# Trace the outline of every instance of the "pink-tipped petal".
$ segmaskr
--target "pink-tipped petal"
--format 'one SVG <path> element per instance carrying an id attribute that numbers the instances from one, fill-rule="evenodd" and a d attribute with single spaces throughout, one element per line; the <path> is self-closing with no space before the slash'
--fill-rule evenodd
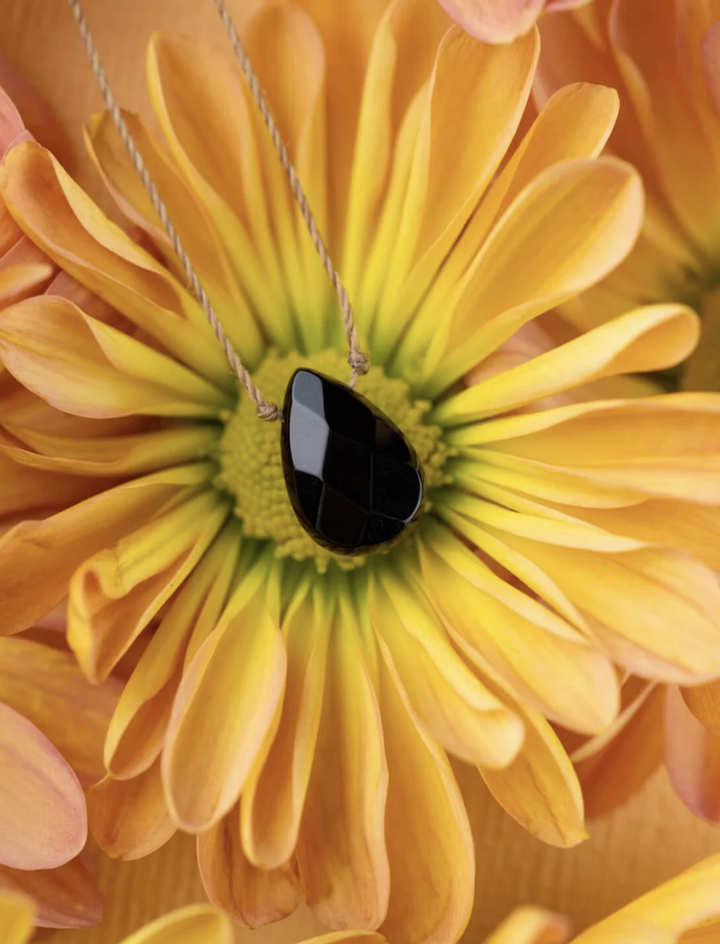
<path id="1" fill-rule="evenodd" d="M 66 863 L 81 851 L 87 835 L 87 820 L 84 796 L 77 777 L 69 765 L 45 736 L 29 721 L 9 706 L 0 703 L 0 858 L 0 864 L 19 869 L 52 869 Z"/>

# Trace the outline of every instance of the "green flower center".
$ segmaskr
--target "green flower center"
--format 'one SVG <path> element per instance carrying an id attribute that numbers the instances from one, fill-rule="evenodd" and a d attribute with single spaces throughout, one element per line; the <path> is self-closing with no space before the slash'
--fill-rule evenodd
<path id="1" fill-rule="evenodd" d="M 215 483 L 235 497 L 235 514 L 242 520 L 244 533 L 250 537 L 274 541 L 277 556 L 300 560 L 313 559 L 319 572 L 324 572 L 333 559 L 342 569 L 353 569 L 363 564 L 366 558 L 336 555 L 315 543 L 300 525 L 288 498 L 283 475 L 280 445 L 281 424 L 258 420 L 255 406 L 247 395 L 242 395 L 235 412 L 224 417 L 225 428 L 220 441 L 220 472 Z M 414 447 L 422 464 L 428 490 L 447 484 L 449 480 L 443 471 L 444 462 L 453 450 L 442 442 L 440 427 L 424 424 L 424 417 L 431 405 L 427 402 L 411 400 L 408 384 L 403 380 L 386 377 L 381 367 L 373 366 L 367 375 L 359 379 L 357 389 L 395 422 Z M 308 356 L 293 353 L 281 357 L 271 352 L 252 377 L 267 399 L 282 405 L 288 381 L 296 370 L 303 367 L 317 371 L 344 382 L 349 379 L 350 370 L 345 359 L 334 349 Z"/>

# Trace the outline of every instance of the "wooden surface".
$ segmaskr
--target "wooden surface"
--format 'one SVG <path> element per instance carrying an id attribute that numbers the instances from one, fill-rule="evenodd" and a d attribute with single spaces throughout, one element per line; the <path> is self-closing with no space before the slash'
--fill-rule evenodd
<path id="1" fill-rule="evenodd" d="M 534 902 L 569 914 L 581 928 L 704 856 L 720 849 L 720 832 L 695 820 L 671 794 L 663 773 L 639 797 L 612 818 L 591 826 L 591 840 L 570 853 L 546 848 L 531 840 L 495 806 L 471 770 L 460 772 L 477 836 L 478 872 L 476 909 L 465 939 L 474 944 L 516 904 Z M 54 107 L 80 156 L 81 122 L 101 105 L 65 0 L 0 0 L 0 52 L 34 82 Z M 188 837 L 178 837 L 156 855 L 138 863 L 115 863 L 99 858 L 98 881 L 107 898 L 106 917 L 101 928 L 83 932 L 57 932 L 44 938 L 56 944 L 114 944 L 133 929 L 167 909 L 205 898 L 194 866 L 193 841 Z M 148 102 L 144 84 L 144 49 L 149 34 L 155 28 L 171 28 L 219 38 L 222 34 L 209 0 L 85 0 L 86 9 L 111 80 L 121 104 L 147 114 Z M 238 932 L 238 941 L 271 944 L 294 941 L 320 930 L 307 912 L 299 912 L 286 923 L 255 932 Z M 86 160 L 76 159 L 75 174 L 95 197 L 102 191 Z M 236 0 L 231 6 L 237 11 L 247 0 Z"/>

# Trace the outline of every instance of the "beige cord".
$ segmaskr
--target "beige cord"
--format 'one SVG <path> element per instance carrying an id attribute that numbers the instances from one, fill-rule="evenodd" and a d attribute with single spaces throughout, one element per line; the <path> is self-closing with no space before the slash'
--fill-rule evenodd
<path id="1" fill-rule="evenodd" d="M 84 15 L 80 0 L 68 0 L 88 55 L 91 66 L 110 116 L 159 217 L 190 284 L 233 370 L 257 407 L 257 414 L 260 419 L 271 421 L 282 419 L 282 412 L 276 404 L 265 400 L 227 337 L 173 224 L 112 93 Z M 350 350 L 348 361 L 352 369 L 350 386 L 354 388 L 360 375 L 366 373 L 369 367 L 368 359 L 359 346 L 352 310 L 347 294 L 329 256 L 296 173 L 273 119 L 258 81 L 222 0 L 215 0 L 232 45 L 257 105 L 265 122 L 317 251 L 336 291 L 342 312 L 345 332 Z"/>
<path id="2" fill-rule="evenodd" d="M 368 357 L 360 350 L 351 303 L 319 231 L 298 177 L 274 120 L 258 79 L 223 0 L 213 0 L 221 18 L 232 47 L 250 89 L 251 93 L 265 123 L 291 188 L 316 250 L 335 290 L 343 317 L 343 324 L 349 348 L 348 362 L 352 368 L 350 386 L 355 388 L 359 376 L 368 372 L 369 366 Z"/>

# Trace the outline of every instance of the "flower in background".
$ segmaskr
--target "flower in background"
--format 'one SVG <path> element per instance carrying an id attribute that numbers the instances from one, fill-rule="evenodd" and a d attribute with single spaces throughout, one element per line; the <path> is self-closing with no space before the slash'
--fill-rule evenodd
<path id="1" fill-rule="evenodd" d="M 720 263 L 720 10 L 704 0 L 599 0 L 584 10 L 551 16 L 541 23 L 542 53 L 535 85 L 540 102 L 568 83 L 589 80 L 618 88 L 622 104 L 619 120 L 609 143 L 609 150 L 636 165 L 644 179 L 647 202 L 646 220 L 636 248 L 615 272 L 567 308 L 564 314 L 583 330 L 603 322 L 641 303 L 679 301 L 693 306 L 703 317 L 703 340 L 681 371 L 674 371 L 666 380 L 683 389 L 720 390 L 720 295 L 717 288 Z"/>
<path id="2" fill-rule="evenodd" d="M 564 317 L 582 331 L 607 321 L 634 305 L 651 302 L 682 302 L 692 305 L 701 315 L 701 342 L 681 367 L 654 376 L 662 385 L 689 390 L 720 390 L 720 9 L 698 0 L 599 0 L 582 12 L 559 14 L 542 22 L 542 54 L 535 84 L 541 101 L 569 82 L 590 81 L 616 86 L 621 96 L 620 118 L 609 141 L 609 150 L 632 162 L 644 176 L 648 210 L 638 244 L 628 258 L 601 283 L 561 308 Z M 714 682 L 697 689 L 656 689 L 630 678 L 624 687 L 624 707 L 612 730 L 578 747 L 575 755 L 590 813 L 606 813 L 642 786 L 649 775 L 665 760 L 677 792 L 690 809 L 708 821 L 720 823 L 720 683 Z M 716 503 L 696 514 L 676 516 L 666 507 L 676 541 L 716 571 L 720 571 L 720 546 L 715 536 L 720 519 L 720 507 Z M 626 529 L 637 537 L 652 540 L 653 528 L 649 522 L 626 520 Z"/>
<path id="3" fill-rule="evenodd" d="M 570 922 L 561 916 L 530 906 L 519 907 L 485 939 L 485 944 L 617 944 L 622 941 L 631 941 L 635 944 L 679 944 L 686 941 L 715 942 L 720 931 L 720 855 L 705 860 L 623 908 L 577 936 L 572 937 Z M 234 937 L 232 925 L 225 915 L 211 906 L 198 904 L 176 910 L 150 923 L 125 939 L 124 944 L 166 944 L 180 941 L 184 944 L 232 944 Z M 0 931 L 4 944 L 29 944 L 33 928 L 33 905 L 22 896 L 0 892 Z M 307 939 L 303 944 L 387 944 L 386 937 L 377 933 L 350 930 Z"/>
<path id="4" fill-rule="evenodd" d="M 529 32 L 543 13 L 583 7 L 592 0 L 438 0 L 446 12 L 469 33 L 480 40 L 490 43 L 508 43 Z"/>
<path id="5" fill-rule="evenodd" d="M 669 367 L 688 356 L 697 339 L 697 316 L 679 304 L 640 308 L 569 343 L 513 365 L 503 345 L 538 315 L 603 279 L 631 250 L 642 219 L 642 191 L 632 167 L 599 155 L 616 120 L 617 96 L 606 88 L 577 85 L 554 95 L 512 154 L 508 152 L 526 108 L 539 50 L 536 31 L 506 46 L 485 46 L 450 24 L 432 0 L 347 1 L 332 16 L 279 2 L 250 18 L 245 38 L 307 192 L 354 301 L 358 327 L 374 367 L 358 387 L 398 423 L 423 459 L 431 502 L 414 535 L 385 555 L 340 559 L 312 543 L 293 516 L 281 474 L 278 425 L 262 423 L 237 387 L 199 305 L 185 289 L 163 231 L 106 115 L 87 128 L 90 150 L 120 207 L 154 244 L 150 253 L 105 217 L 45 149 L 20 142 L 5 156 L 0 189 L 16 224 L 87 296 L 48 294 L 26 299 L 0 312 L 0 353 L 10 377 L 0 408 L 2 454 L 19 469 L 47 476 L 46 487 L 23 492 L 22 520 L 0 543 L 0 623 L 8 633 L 29 625 L 67 595 L 69 641 L 89 678 L 102 681 L 148 626 L 154 630 L 119 702 L 104 749 L 108 776 L 90 793 L 90 826 L 106 852 L 128 858 L 147 855 L 179 828 L 198 835 L 199 866 L 210 898 L 248 927 L 282 918 L 304 898 L 331 928 L 376 928 L 398 940 L 445 942 L 459 937 L 471 908 L 474 864 L 470 829 L 446 752 L 476 766 L 500 803 L 535 836 L 562 846 L 584 838 L 582 797 L 575 773 L 549 722 L 589 736 L 606 729 L 619 709 L 618 667 L 657 680 L 699 684 L 720 673 L 720 591 L 709 568 L 675 544 L 666 514 L 698 516 L 717 495 L 720 397 L 708 395 L 602 400 L 606 377 Z M 226 51 L 174 36 L 155 36 L 148 53 L 150 88 L 164 141 L 128 114 L 129 125 L 223 324 L 265 396 L 278 402 L 294 369 L 302 364 L 346 379 L 341 323 L 331 291 L 238 70 Z M 652 539 L 628 535 L 624 520 L 652 522 Z M 595 398 L 567 404 L 566 391 L 591 384 Z"/>
<path id="6" fill-rule="evenodd" d="M 23 233 L 10 216 L 0 197 L 0 308 L 43 291 L 50 283 L 58 268 Z M 32 139 L 14 102 L 2 87 L 3 77 L 7 78 L 7 68 L 0 59 L 0 157 L 20 141 Z"/>
<path id="7" fill-rule="evenodd" d="M 88 683 L 70 652 L 21 637 L 0 639 L 0 846 L 0 889 L 26 893 L 35 902 L 37 924 L 44 927 L 87 927 L 99 923 L 102 905 L 93 881 L 80 856 L 87 838 L 87 817 L 84 791 L 103 777 L 102 751 L 109 720 L 117 702 L 117 687 L 112 680 L 99 688 Z"/>

